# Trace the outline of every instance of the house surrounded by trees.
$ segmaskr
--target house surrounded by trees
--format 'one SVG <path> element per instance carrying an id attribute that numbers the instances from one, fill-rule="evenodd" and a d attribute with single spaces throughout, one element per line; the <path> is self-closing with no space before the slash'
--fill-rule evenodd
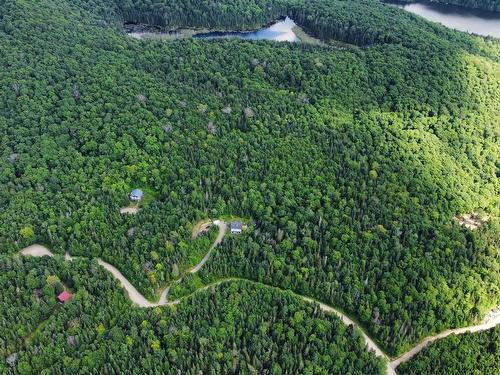
<path id="1" fill-rule="evenodd" d="M 67 291 L 63 291 L 63 292 L 59 294 L 57 298 L 61 303 L 65 303 L 71 299 L 73 295 L 69 292 Z"/>
<path id="2" fill-rule="evenodd" d="M 241 234 L 242 232 L 242 228 L 243 226 L 241 221 L 234 221 L 230 223 L 230 230 L 231 234 Z"/>
<path id="3" fill-rule="evenodd" d="M 130 194 L 130 200 L 135 201 L 141 201 L 144 195 L 142 190 L 138 189 L 134 189 Z"/>

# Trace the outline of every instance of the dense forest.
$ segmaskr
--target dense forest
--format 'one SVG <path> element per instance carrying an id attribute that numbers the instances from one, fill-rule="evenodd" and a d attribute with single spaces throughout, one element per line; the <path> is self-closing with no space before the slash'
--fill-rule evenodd
<path id="1" fill-rule="evenodd" d="M 2 290 L 0 308 L 0 358 L 0 374 L 75 374 L 79 373 L 98 374 L 122 373 L 133 374 L 298 374 L 383 374 L 383 361 L 365 350 L 362 336 L 351 327 L 347 327 L 336 317 L 322 312 L 317 306 L 275 289 L 246 282 L 223 284 L 204 293 L 197 293 L 177 306 L 153 309 L 134 308 L 109 274 L 92 262 L 80 260 L 71 263 L 53 259 L 0 259 L 0 286 Z M 66 305 L 56 304 L 55 294 L 61 281 L 74 291 L 75 297 Z"/>
<path id="2" fill-rule="evenodd" d="M 476 333 L 468 333 L 460 335 L 452 335 L 434 343 L 415 356 L 412 360 L 399 366 L 398 373 L 403 374 L 436 374 L 449 375 L 472 374 L 496 374 L 500 373 L 500 327 L 498 326 L 487 331 Z"/>
<path id="3" fill-rule="evenodd" d="M 431 2 L 450 4 L 456 5 L 469 8 L 486 10 L 491 11 L 500 12 L 500 0 L 428 0 Z M 398 0 L 404 2 L 412 2 L 415 0 Z"/>
<path id="4" fill-rule="evenodd" d="M 132 1 L 62 0 L 0 0 L 0 227 L 0 250 L 7 258 L 29 244 L 43 243 L 56 253 L 103 259 L 117 267 L 139 290 L 150 298 L 201 257 L 214 232 L 196 241 L 189 240 L 195 221 L 229 215 L 251 218 L 254 230 L 239 237 L 227 237 L 200 273 L 172 292 L 180 296 L 207 282 L 226 277 L 243 277 L 306 295 L 340 307 L 356 317 L 390 353 L 398 353 L 431 333 L 479 321 L 488 309 L 500 303 L 498 137 L 500 90 L 500 41 L 457 33 L 375 0 Z M 348 44 L 345 49 L 298 44 L 228 40 L 137 41 L 127 37 L 122 28 L 123 22 L 144 22 L 171 29 L 183 26 L 238 30 L 256 28 L 288 14 L 311 35 Z M 19 297 L 15 311 L 1 311 L 6 330 L 17 315 L 24 324 L 9 334 L 9 345 L 21 345 L 20 339 L 53 310 L 54 299 L 39 295 L 42 305 L 31 311 L 32 296 Z M 114 287 L 103 290 L 102 302 L 89 308 L 88 320 L 105 319 L 104 325 L 132 312 Z M 36 357 L 42 364 L 30 362 L 27 353 L 18 362 L 35 369 L 62 366 L 54 346 Z M 137 215 L 120 215 L 120 207 L 128 205 L 128 193 L 138 186 L 149 196 Z M 40 336 L 40 347 L 28 345 L 25 353 L 53 345 L 51 335 L 63 337 L 63 322 L 73 319 L 65 307 L 52 331 Z M 473 211 L 491 219 L 475 232 L 460 226 L 453 217 Z M 83 265 L 70 278 L 82 281 L 93 269 L 93 285 L 111 283 L 109 275 Z M 105 350 L 95 333 L 84 340 L 103 359 Z M 140 350 L 124 366 L 132 366 L 136 357 L 150 362 L 149 368 L 162 365 Z M 226 296 L 198 294 L 194 298 L 201 304 Z M 366 361 L 352 368 L 378 367 L 372 357 Z M 269 308 L 255 296 L 255 310 Z M 304 363 L 286 359 L 289 370 Z M 141 319 L 126 322 L 139 331 Z M 53 273 L 65 281 L 65 268 Z M 273 290 L 273 298 L 289 298 Z M 256 359 L 266 357 L 255 348 Z M 115 356 L 112 365 L 123 366 Z M 104 300 L 117 298 L 109 307 Z"/>

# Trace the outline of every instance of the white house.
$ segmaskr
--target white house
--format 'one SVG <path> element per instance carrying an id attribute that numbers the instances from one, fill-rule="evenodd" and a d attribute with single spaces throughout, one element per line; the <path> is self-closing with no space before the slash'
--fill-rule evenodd
<path id="1" fill-rule="evenodd" d="M 134 201 L 138 201 L 142 200 L 143 196 L 143 191 L 139 189 L 134 189 L 130 194 L 130 200 Z"/>
<path id="2" fill-rule="evenodd" d="M 241 221 L 234 221 L 230 223 L 230 230 L 231 234 L 241 234 L 243 226 Z"/>

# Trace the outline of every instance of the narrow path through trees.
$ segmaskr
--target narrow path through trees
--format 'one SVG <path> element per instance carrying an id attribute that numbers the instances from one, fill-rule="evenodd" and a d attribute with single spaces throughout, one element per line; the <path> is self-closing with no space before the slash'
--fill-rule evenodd
<path id="1" fill-rule="evenodd" d="M 454 329 L 450 329 L 435 335 L 426 338 L 407 352 L 396 358 L 390 358 L 363 329 L 348 316 L 340 311 L 328 305 L 309 297 L 296 294 L 291 292 L 301 298 L 306 302 L 318 304 L 319 308 L 326 312 L 335 314 L 347 325 L 352 325 L 359 329 L 364 338 L 369 350 L 373 351 L 377 356 L 382 357 L 388 361 L 387 372 L 390 375 L 396 374 L 396 368 L 402 363 L 408 361 L 428 345 L 434 341 L 452 334 L 461 334 L 467 332 L 480 332 L 494 327 L 500 323 L 500 310 L 497 308 L 492 310 L 485 320 L 480 324 L 472 326 Z M 120 282 L 121 286 L 127 293 L 131 301 L 136 305 L 143 308 L 148 308 L 167 305 L 175 305 L 179 303 L 189 295 L 173 301 L 167 301 L 170 285 L 179 281 L 183 278 L 174 281 L 162 291 L 158 303 L 151 302 L 142 295 L 117 268 L 101 259 L 97 259 L 99 265 L 106 269 Z M 198 272 L 207 262 L 214 248 L 220 244 L 224 238 L 227 230 L 227 224 L 221 220 L 216 220 L 212 223 L 220 229 L 217 237 L 202 260 L 187 272 L 192 273 Z M 46 256 L 53 257 L 54 255 L 50 250 L 41 245 L 35 244 L 20 251 L 20 255 L 39 257 Z M 239 280 L 259 283 L 255 281 L 233 277 L 219 280 L 204 286 L 190 294 L 194 294 L 225 282 L 229 282 Z M 206 230 L 207 225 L 197 225 L 198 231 Z M 75 259 L 67 253 L 64 260 L 71 261 Z M 200 233 L 193 232 L 194 237 Z"/>

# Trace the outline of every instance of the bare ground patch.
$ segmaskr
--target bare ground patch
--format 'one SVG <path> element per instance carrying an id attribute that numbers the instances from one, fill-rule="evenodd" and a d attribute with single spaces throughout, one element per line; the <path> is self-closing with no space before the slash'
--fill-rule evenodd
<path id="1" fill-rule="evenodd" d="M 476 230 L 477 229 L 491 218 L 487 215 L 476 213 L 471 213 L 469 214 L 465 214 L 457 216 L 454 219 L 462 226 L 472 230 Z"/>
<path id="2" fill-rule="evenodd" d="M 197 237 L 201 234 L 208 231 L 213 225 L 213 222 L 210 220 L 202 220 L 194 225 L 192 230 L 191 239 L 195 239 Z"/>
<path id="3" fill-rule="evenodd" d="M 132 214 L 134 215 L 138 213 L 139 211 L 139 207 L 135 206 L 127 206 L 129 207 L 124 207 L 120 209 L 120 213 L 123 214 Z"/>

